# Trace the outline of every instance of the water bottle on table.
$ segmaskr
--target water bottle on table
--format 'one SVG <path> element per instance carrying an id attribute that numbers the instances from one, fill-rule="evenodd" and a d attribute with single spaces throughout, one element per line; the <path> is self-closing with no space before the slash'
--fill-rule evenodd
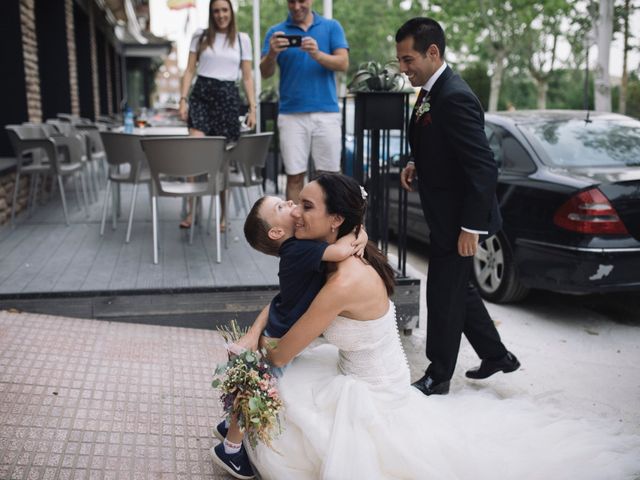
<path id="1" fill-rule="evenodd" d="M 124 133 L 132 134 L 134 131 L 134 115 L 132 109 L 129 107 L 127 107 L 124 114 Z"/>

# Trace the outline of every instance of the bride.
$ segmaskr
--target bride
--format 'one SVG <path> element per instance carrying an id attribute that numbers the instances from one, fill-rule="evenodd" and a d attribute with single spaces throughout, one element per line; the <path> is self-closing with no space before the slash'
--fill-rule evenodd
<path id="1" fill-rule="evenodd" d="M 285 369 L 278 385 L 285 407 L 281 416 L 282 432 L 273 439 L 274 450 L 260 444 L 248 454 L 261 478 L 282 480 L 317 479 L 337 480 L 348 479 L 610 479 L 636 478 L 640 471 L 640 438 L 631 436 L 624 438 L 604 429 L 546 411 L 524 399 L 501 399 L 482 392 L 464 393 L 445 397 L 425 396 L 411 386 L 409 369 L 396 326 L 394 306 L 389 297 L 393 290 L 393 274 L 381 253 L 370 243 L 365 254 L 366 262 L 354 256 L 332 266 L 324 286 L 308 310 L 269 353 L 270 362 Z M 296 218 L 296 238 L 332 241 L 351 231 L 363 222 L 366 202 L 357 181 L 343 175 L 325 174 L 305 186 L 300 195 L 300 203 L 292 213 Z M 251 329 L 245 344 L 257 344 L 261 324 Z M 306 348 L 322 333 L 328 343 Z"/>

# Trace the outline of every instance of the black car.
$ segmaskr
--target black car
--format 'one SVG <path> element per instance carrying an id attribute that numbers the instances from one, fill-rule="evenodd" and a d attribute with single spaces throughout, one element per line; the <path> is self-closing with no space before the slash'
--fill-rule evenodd
<path id="1" fill-rule="evenodd" d="M 640 290 L 640 122 L 622 115 L 576 111 L 545 111 L 498 112 L 486 115 L 486 133 L 500 171 L 497 193 L 504 221 L 502 231 L 482 243 L 474 260 L 474 278 L 483 297 L 494 302 L 519 301 L 533 288 L 580 294 L 587 293 Z M 407 234 L 411 237 L 424 241 L 428 239 L 428 228 L 423 217 L 417 192 L 411 192 L 409 198 Z M 397 224 L 392 217 L 390 225 Z"/>

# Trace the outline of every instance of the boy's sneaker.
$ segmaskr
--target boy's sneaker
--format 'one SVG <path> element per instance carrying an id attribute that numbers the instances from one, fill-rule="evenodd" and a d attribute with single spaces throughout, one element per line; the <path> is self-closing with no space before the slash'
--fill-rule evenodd
<path id="1" fill-rule="evenodd" d="M 210 450 L 214 462 L 235 478 L 240 479 L 253 479 L 255 475 L 252 468 L 244 446 L 235 454 L 227 454 L 224 449 L 224 445 L 221 443 Z"/>
<path id="2" fill-rule="evenodd" d="M 225 420 L 223 420 L 215 427 L 214 434 L 222 443 L 226 437 L 228 432 L 228 428 L 225 423 Z"/>

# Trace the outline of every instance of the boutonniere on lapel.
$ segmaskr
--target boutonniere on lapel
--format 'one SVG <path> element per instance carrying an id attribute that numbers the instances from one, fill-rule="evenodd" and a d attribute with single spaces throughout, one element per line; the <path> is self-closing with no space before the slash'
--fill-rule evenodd
<path id="1" fill-rule="evenodd" d="M 431 124 L 430 106 L 430 95 L 425 95 L 420 104 L 416 110 L 416 122 L 426 126 L 427 125 Z"/>

